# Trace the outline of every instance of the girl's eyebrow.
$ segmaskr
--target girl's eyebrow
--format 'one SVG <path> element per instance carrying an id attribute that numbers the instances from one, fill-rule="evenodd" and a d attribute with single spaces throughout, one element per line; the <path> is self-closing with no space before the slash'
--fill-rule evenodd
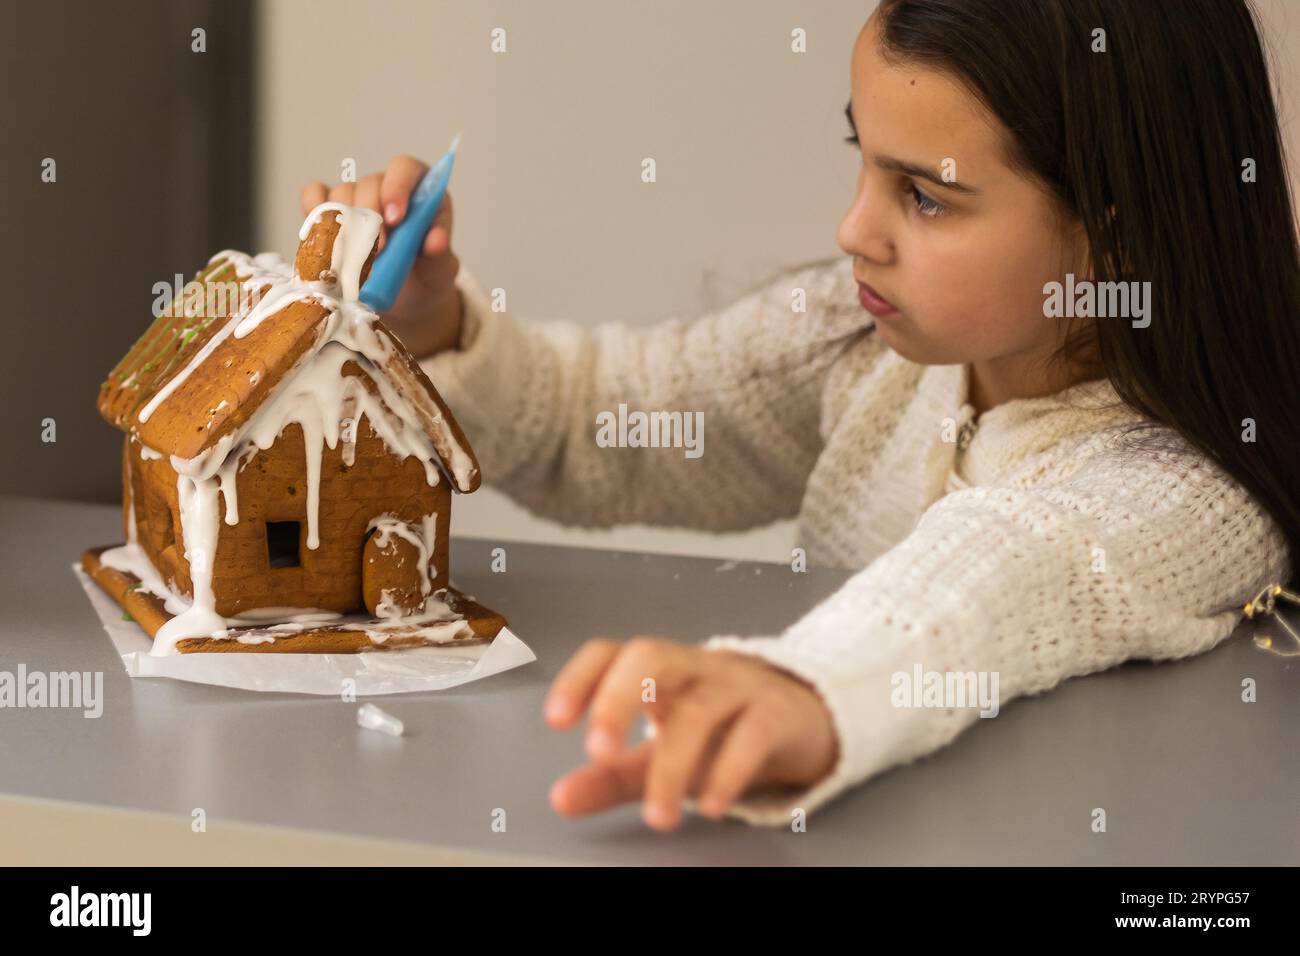
<path id="1" fill-rule="evenodd" d="M 922 166 L 887 156 L 876 154 L 873 158 L 876 165 L 882 169 L 899 172 L 922 179 L 944 188 L 968 195 L 977 195 L 981 191 L 977 188 L 955 181 L 947 181 L 940 175 Z M 857 128 L 852 113 L 852 102 L 850 98 L 845 108 L 845 114 L 853 134 L 857 136 Z"/>
<path id="2" fill-rule="evenodd" d="M 980 192 L 978 188 L 964 184 L 954 180 L 946 180 L 938 174 L 924 167 L 887 156 L 877 154 L 873 157 L 876 165 L 882 169 L 900 172 L 925 180 L 943 188 L 970 195 L 976 195 Z"/>

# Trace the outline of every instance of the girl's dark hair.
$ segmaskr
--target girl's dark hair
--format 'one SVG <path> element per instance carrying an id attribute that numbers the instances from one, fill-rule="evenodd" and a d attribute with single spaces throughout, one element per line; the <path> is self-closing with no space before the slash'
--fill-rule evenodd
<path id="1" fill-rule="evenodd" d="M 1295 214 L 1269 74 L 1257 24 L 1246 0 L 882 0 L 879 11 L 882 56 L 946 71 L 970 89 L 1010 132 L 1010 161 L 1045 184 L 1064 210 L 1083 223 L 1096 281 L 1150 281 L 1150 323 L 1144 329 L 1123 318 L 1097 318 L 1087 346 L 1121 399 L 1157 426 L 1171 427 L 1236 479 L 1277 521 L 1289 544 L 1293 585 L 1300 572 L 1300 295 Z M 1074 363 L 1080 340 L 1073 332 L 1054 358 Z M 1255 422 L 1255 441 L 1245 441 L 1249 419 Z"/>

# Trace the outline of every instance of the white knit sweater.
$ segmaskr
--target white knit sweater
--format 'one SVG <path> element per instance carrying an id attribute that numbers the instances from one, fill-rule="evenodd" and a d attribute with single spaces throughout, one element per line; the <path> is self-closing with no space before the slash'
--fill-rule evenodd
<path id="1" fill-rule="evenodd" d="M 858 569 L 842 588 L 778 636 L 713 636 L 705 646 L 756 655 L 811 682 L 827 703 L 839 738 L 840 758 L 831 776 L 806 791 L 750 795 L 732 813 L 752 823 L 785 825 L 871 775 L 939 749 L 980 718 L 978 707 L 894 707 L 892 675 L 922 672 L 997 672 L 1000 703 L 1127 660 L 1180 658 L 1208 650 L 1232 632 L 1245 602 L 1264 584 L 1289 577 L 1287 545 L 1277 526 L 1233 480 L 1167 429 L 1165 450 L 1134 452 L 1114 442 L 1125 426 L 1140 420 L 1103 380 L 1076 386 L 1050 397 L 1012 400 L 976 416 L 967 402 L 967 366 L 922 366 L 903 359 L 880 340 L 858 301 L 848 257 L 794 269 L 716 313 L 643 327 L 608 324 L 589 330 L 567 322 L 529 323 L 492 309 L 486 292 L 463 265 L 457 281 L 467 304 L 461 348 L 422 363 L 466 430 L 487 480 L 539 514 L 584 527 L 636 522 L 719 531 L 747 529 L 796 515 L 808 563 Z M 597 413 L 617 411 L 621 402 L 630 410 L 704 412 L 704 455 L 689 459 L 680 448 L 609 448 L 596 444 Z M 806 291 L 807 312 L 793 310 L 797 288 Z"/>

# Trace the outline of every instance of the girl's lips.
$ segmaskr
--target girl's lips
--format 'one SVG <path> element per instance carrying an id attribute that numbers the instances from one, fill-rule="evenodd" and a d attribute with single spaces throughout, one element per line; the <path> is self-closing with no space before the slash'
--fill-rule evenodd
<path id="1" fill-rule="evenodd" d="M 869 286 L 859 281 L 859 300 L 864 309 L 877 318 L 887 318 L 899 314 L 897 307 L 882 297 Z"/>

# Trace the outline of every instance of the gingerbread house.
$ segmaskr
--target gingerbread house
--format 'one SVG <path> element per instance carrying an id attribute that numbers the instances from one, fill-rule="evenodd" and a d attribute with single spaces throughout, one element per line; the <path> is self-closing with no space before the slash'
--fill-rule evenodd
<path id="1" fill-rule="evenodd" d="M 456 420 L 409 351 L 357 297 L 375 255 L 381 220 L 373 211 L 325 202 L 306 217 L 292 268 L 273 253 L 218 252 L 118 363 L 100 389 L 97 409 L 124 434 L 122 461 L 124 546 L 88 550 L 82 564 L 154 638 L 152 653 L 207 651 L 354 651 L 489 640 L 505 621 L 450 586 L 448 537 L 452 493 L 472 493 L 480 483 L 479 463 Z"/>

